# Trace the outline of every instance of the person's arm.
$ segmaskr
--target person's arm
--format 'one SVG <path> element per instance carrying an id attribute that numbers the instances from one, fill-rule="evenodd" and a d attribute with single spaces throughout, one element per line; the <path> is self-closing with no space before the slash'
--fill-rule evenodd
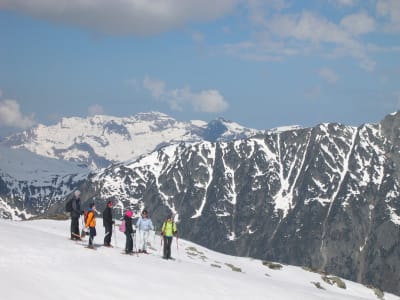
<path id="1" fill-rule="evenodd" d="M 164 222 L 162 226 L 161 233 L 162 237 L 165 233 L 165 229 L 166 223 Z"/>
<path id="2" fill-rule="evenodd" d="M 175 222 L 173 222 L 172 231 L 173 231 L 173 235 L 177 235 L 178 232 L 177 229 Z"/>

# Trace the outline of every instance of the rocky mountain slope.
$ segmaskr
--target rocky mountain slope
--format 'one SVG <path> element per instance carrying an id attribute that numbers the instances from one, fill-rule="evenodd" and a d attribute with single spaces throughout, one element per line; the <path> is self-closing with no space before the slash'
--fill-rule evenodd
<path id="1" fill-rule="evenodd" d="M 92 176 L 81 186 L 86 198 L 95 199 L 100 207 L 105 200 L 114 199 L 117 203 L 117 211 L 130 207 L 138 210 L 145 207 L 151 212 L 155 222 L 159 224 L 168 212 L 175 212 L 182 236 L 207 247 L 227 253 L 308 266 L 400 294 L 400 249 L 399 245 L 400 227 L 399 166 L 400 159 L 399 138 L 400 112 L 387 116 L 380 124 L 366 124 L 357 128 L 340 124 L 321 124 L 313 128 L 268 132 L 251 138 L 229 142 L 205 142 L 168 146 L 138 160 L 114 165 Z M 61 208 L 53 207 L 51 213 Z"/>

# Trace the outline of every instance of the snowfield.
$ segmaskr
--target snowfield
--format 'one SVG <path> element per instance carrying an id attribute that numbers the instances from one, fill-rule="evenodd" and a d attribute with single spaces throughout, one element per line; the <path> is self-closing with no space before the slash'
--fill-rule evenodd
<path id="1" fill-rule="evenodd" d="M 345 280 L 346 289 L 339 287 L 335 284 L 329 284 L 322 279 L 322 275 L 296 267 L 283 265 L 281 269 L 271 269 L 259 260 L 224 255 L 183 240 L 173 241 L 172 254 L 175 260 L 162 260 L 160 250 L 161 240 L 158 235 L 151 236 L 150 256 L 144 254 L 129 256 L 121 254 L 125 243 L 124 235 L 116 230 L 116 240 L 113 236 L 114 248 L 99 247 L 96 251 L 84 248 L 87 242 L 76 242 L 69 240 L 69 221 L 42 220 L 17 222 L 0 219 L 0 235 L 2 239 L 0 246 L 0 287 L 1 299 L 14 300 L 27 299 L 31 300 L 56 299 L 94 299 L 99 300 L 122 299 L 250 299 L 289 300 L 300 299 L 310 300 L 323 299 L 379 299 L 373 289 Z M 95 244 L 102 244 L 104 233 L 101 219 L 98 217 Z M 385 293 L 384 300 L 399 299 L 399 297 Z"/>

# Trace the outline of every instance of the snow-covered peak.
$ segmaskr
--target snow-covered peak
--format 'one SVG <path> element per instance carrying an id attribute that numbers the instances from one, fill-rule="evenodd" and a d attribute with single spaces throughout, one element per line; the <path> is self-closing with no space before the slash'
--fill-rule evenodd
<path id="1" fill-rule="evenodd" d="M 190 142 L 228 140 L 249 137 L 260 131 L 246 128 L 236 123 L 218 119 L 208 123 L 201 121 L 180 122 L 163 113 L 157 112 L 147 112 L 128 117 L 116 117 L 104 115 L 96 115 L 88 118 L 70 117 L 61 119 L 57 124 L 49 126 L 39 124 L 32 129 L 5 138 L 1 144 L 14 148 L 22 148 L 43 156 L 67 160 L 86 164 L 94 169 L 105 167 L 112 163 L 120 162 L 136 158 L 149 153 L 165 145 L 183 142 Z"/>

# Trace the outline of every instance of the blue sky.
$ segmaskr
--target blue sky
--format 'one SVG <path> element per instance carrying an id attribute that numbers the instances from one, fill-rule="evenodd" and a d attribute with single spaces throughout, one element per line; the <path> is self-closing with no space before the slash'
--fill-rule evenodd
<path id="1" fill-rule="evenodd" d="M 0 0 L 0 136 L 23 129 L 38 123 L 51 124 L 66 116 L 84 117 L 98 113 L 119 116 L 129 116 L 139 112 L 160 111 L 182 121 L 197 119 L 208 121 L 220 116 L 251 128 L 266 129 L 287 125 L 313 126 L 323 122 L 338 122 L 350 125 L 379 122 L 387 114 L 398 110 L 400 102 L 400 0 L 269 0 L 201 0 L 84 0 Z"/>

